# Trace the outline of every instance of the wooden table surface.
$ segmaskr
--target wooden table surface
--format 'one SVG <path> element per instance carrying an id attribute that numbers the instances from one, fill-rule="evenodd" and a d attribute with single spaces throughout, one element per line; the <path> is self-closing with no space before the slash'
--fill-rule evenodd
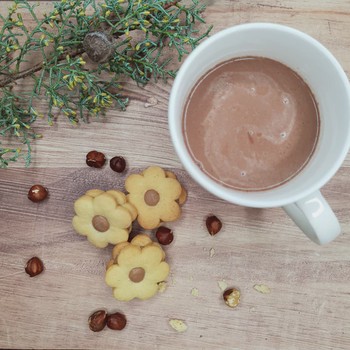
<path id="1" fill-rule="evenodd" d="M 186 174 L 172 147 L 167 125 L 167 110 L 170 84 L 150 84 L 143 89 L 129 83 L 127 91 L 134 96 L 126 112 L 111 110 L 104 119 L 73 127 L 63 118 L 51 128 L 42 122 L 38 128 L 45 137 L 34 144 L 34 163 L 28 168 L 16 165 L 0 173 L 0 348 L 162 349 L 350 349 L 350 156 L 322 191 L 341 222 L 343 234 L 328 246 L 317 246 L 305 237 L 280 208 L 260 210 L 241 207 L 219 200 L 202 189 Z M 73 200 L 90 188 L 123 189 L 124 177 L 151 165 L 158 165 L 174 171 L 188 191 L 188 198 L 179 221 L 169 224 L 175 235 L 175 241 L 165 248 L 171 269 L 166 291 L 147 301 L 119 302 L 112 297 L 111 289 L 104 284 L 105 263 L 110 259 L 111 248 L 97 249 L 72 230 Z M 259 0 L 210 0 L 205 15 L 206 21 L 214 25 L 213 33 L 236 24 L 258 21 L 285 24 L 306 32 L 329 48 L 350 76 L 350 0 Z M 124 312 L 129 322 L 122 332 L 107 330 L 97 333 L 90 332 L 87 322 L 90 313 L 100 308 Z M 85 166 L 85 154 L 92 149 L 100 150 L 110 158 L 122 154 L 128 161 L 128 172 L 121 176 L 107 168 L 93 169 Z M 224 283 L 241 289 L 241 304 L 234 310 L 223 304 L 221 287 Z M 26 199 L 28 190 L 35 182 L 47 186 L 51 194 L 47 201 L 35 204 Z M 34 255 L 41 257 L 45 265 L 45 272 L 33 279 L 24 273 L 25 262 Z M 208 213 L 215 213 L 223 221 L 223 230 L 213 238 L 206 231 L 204 220 Z M 189 326 L 185 333 L 176 333 L 168 323 L 170 319 L 181 319 Z M 270 293 L 264 295 L 253 289 L 257 283 L 270 287 Z M 0 10 L 4 14 L 13 1 L 1 1 Z M 43 0 L 37 11 L 45 11 L 53 5 Z M 192 295 L 195 287 L 199 295 Z"/>

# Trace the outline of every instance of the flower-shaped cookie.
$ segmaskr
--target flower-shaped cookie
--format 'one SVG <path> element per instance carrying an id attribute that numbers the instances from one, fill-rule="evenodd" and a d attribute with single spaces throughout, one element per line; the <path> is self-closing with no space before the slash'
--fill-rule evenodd
<path id="1" fill-rule="evenodd" d="M 180 195 L 178 199 L 178 203 L 181 205 L 182 205 L 186 202 L 187 198 L 187 193 L 186 189 L 182 186 L 182 190 Z M 172 178 L 177 180 L 177 178 L 175 174 L 173 172 L 169 171 L 165 171 L 166 175 L 168 178 Z"/>
<path id="2" fill-rule="evenodd" d="M 164 260 L 166 255 L 159 244 L 154 242 L 145 234 L 139 234 L 130 242 L 123 242 L 116 245 L 113 250 L 113 260 L 108 264 L 105 278 L 106 284 L 113 288 L 114 297 L 119 300 L 128 301 L 137 298 L 144 300 L 150 298 L 156 294 L 159 288 L 158 284 L 166 279 L 169 273 L 169 266 Z"/>
<path id="3" fill-rule="evenodd" d="M 129 175 L 125 182 L 125 188 L 129 193 L 127 196 L 128 201 L 136 207 L 138 214 L 137 218 L 140 225 L 146 229 L 152 229 L 158 226 L 162 222 L 166 222 L 173 221 L 179 218 L 181 211 L 178 201 L 182 192 L 182 187 L 176 178 L 168 177 L 164 170 L 160 167 L 152 166 L 143 171 L 141 174 L 135 174 Z"/>
<path id="4" fill-rule="evenodd" d="M 95 189 L 89 191 L 84 195 L 75 201 L 74 205 L 75 213 L 72 223 L 75 230 L 80 234 L 86 236 L 91 243 L 100 248 L 106 247 L 108 243 L 115 244 L 122 242 L 127 241 L 131 227 L 132 221 L 137 217 L 137 212 L 134 206 L 127 202 L 126 196 L 121 191 L 112 190 L 105 192 L 101 190 Z"/>

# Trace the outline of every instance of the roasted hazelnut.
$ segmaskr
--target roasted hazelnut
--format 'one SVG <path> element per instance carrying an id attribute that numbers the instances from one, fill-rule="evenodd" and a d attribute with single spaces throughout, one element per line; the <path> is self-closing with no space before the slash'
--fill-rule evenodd
<path id="1" fill-rule="evenodd" d="M 230 289 L 226 289 L 223 294 L 223 298 L 226 304 L 227 305 L 232 308 L 233 308 L 237 307 L 240 302 L 240 292 L 238 289 L 234 288 L 228 288 Z"/>
<path id="2" fill-rule="evenodd" d="M 110 161 L 110 168 L 114 171 L 118 173 L 122 173 L 125 170 L 126 166 L 126 162 L 124 158 L 120 156 L 114 156 Z"/>
<path id="3" fill-rule="evenodd" d="M 38 202 L 42 201 L 47 198 L 48 194 L 48 190 L 44 187 L 42 185 L 36 184 L 31 187 L 28 192 L 28 199 L 32 201 L 33 202 Z"/>
<path id="4" fill-rule="evenodd" d="M 99 310 L 90 315 L 88 322 L 90 330 L 91 330 L 94 332 L 98 332 L 102 331 L 105 327 L 107 322 L 107 312 L 104 310 Z"/>
<path id="5" fill-rule="evenodd" d="M 172 230 L 166 227 L 162 226 L 161 226 L 157 229 L 156 233 L 156 237 L 159 243 L 163 245 L 168 245 L 172 242 L 174 237 L 173 234 Z"/>
<path id="6" fill-rule="evenodd" d="M 208 216 L 206 220 L 206 226 L 210 235 L 215 235 L 221 230 L 222 226 L 222 222 L 214 215 L 210 216 Z"/>
<path id="7" fill-rule="evenodd" d="M 43 272 L 44 268 L 43 262 L 38 257 L 34 257 L 28 260 L 25 268 L 25 272 L 31 277 L 37 276 L 38 275 Z"/>
<path id="8" fill-rule="evenodd" d="M 86 164 L 91 167 L 98 168 L 102 168 L 104 165 L 106 161 L 106 158 L 104 154 L 95 150 L 91 151 L 86 155 Z"/>
<path id="9" fill-rule="evenodd" d="M 108 314 L 107 319 L 107 327 L 114 330 L 121 330 L 125 327 L 127 322 L 126 317 L 122 314 L 118 312 L 112 314 Z"/>

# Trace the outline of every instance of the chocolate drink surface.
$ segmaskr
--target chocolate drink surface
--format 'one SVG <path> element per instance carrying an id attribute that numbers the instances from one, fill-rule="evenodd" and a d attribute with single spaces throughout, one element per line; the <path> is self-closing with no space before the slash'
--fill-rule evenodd
<path id="1" fill-rule="evenodd" d="M 318 139 L 320 127 L 320 120 L 316 101 L 309 87 L 298 74 L 288 67 L 271 59 L 259 57 L 243 57 L 223 62 L 202 76 L 191 91 L 184 109 L 183 128 L 186 145 L 191 155 L 203 172 L 219 183 L 230 188 L 246 191 L 262 191 L 279 186 L 291 179 L 303 169 L 314 152 Z"/>

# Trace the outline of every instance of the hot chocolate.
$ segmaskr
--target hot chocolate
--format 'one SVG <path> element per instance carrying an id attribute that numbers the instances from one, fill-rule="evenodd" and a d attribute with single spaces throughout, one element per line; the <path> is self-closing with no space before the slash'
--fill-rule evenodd
<path id="1" fill-rule="evenodd" d="M 314 152 L 319 135 L 320 121 L 317 104 L 309 87 L 298 74 L 283 64 L 267 58 L 257 57 L 244 57 L 224 62 L 212 69 L 199 80 L 188 98 L 184 111 L 183 128 L 186 144 L 193 158 L 205 173 L 218 182 L 230 188 L 247 191 L 266 190 L 280 185 L 291 179 L 303 169 Z"/>

